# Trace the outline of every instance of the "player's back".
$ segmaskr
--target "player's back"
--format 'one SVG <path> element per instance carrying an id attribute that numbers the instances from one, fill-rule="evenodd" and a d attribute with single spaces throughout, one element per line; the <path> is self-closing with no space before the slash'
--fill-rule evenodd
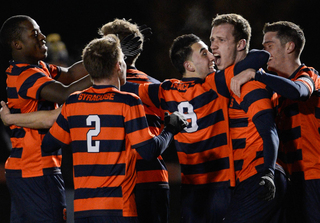
<path id="1" fill-rule="evenodd" d="M 228 108 L 229 98 L 218 94 L 215 85 L 215 72 L 208 75 L 205 80 L 198 78 L 184 78 L 182 81 L 174 79 L 164 81 L 161 85 L 153 85 L 140 87 L 139 95 L 144 103 L 150 104 L 170 113 L 177 111 L 184 115 L 190 124 L 186 128 L 175 136 L 175 145 L 181 167 L 181 178 L 183 186 L 190 185 L 223 184 L 229 186 L 230 182 L 234 180 L 234 173 L 232 167 L 233 163 L 229 161 L 232 154 L 231 143 L 229 136 L 227 106 Z"/>
<path id="2" fill-rule="evenodd" d="M 122 92 L 112 86 L 94 86 L 82 92 L 71 95 L 68 99 L 61 113 L 66 120 L 57 120 L 58 125 L 63 129 L 66 124 L 69 128 L 72 143 L 74 171 L 74 184 L 75 188 L 74 203 L 75 218 L 87 216 L 93 216 L 97 214 L 116 216 L 136 216 L 136 211 L 133 193 L 136 175 L 135 171 L 136 155 L 132 148 L 136 144 L 144 142 L 150 139 L 148 132 L 147 124 L 141 102 L 137 96 L 130 93 Z M 137 114 L 143 115 L 137 118 Z M 139 121 L 143 118 L 144 122 Z"/>

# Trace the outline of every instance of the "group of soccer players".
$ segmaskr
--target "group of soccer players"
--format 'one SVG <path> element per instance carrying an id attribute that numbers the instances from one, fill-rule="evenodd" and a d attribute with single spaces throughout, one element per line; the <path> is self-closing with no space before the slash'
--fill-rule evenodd
<path id="1" fill-rule="evenodd" d="M 173 135 L 181 170 L 181 222 L 319 222 L 320 215 L 319 192 L 320 167 L 319 152 L 320 106 L 318 92 L 318 73 L 300 62 L 300 56 L 304 46 L 305 38 L 301 29 L 291 22 L 281 21 L 265 25 L 263 43 L 265 51 L 249 50 L 251 28 L 247 20 L 236 14 L 221 14 L 213 18 L 210 39 L 210 48 L 195 34 L 187 34 L 177 37 L 170 48 L 170 58 L 173 65 L 182 76 L 181 80 L 171 79 L 160 82 L 135 68 L 135 63 L 141 53 L 144 39 L 150 30 L 127 21 L 117 19 L 100 27 L 102 37 L 89 43 L 83 51 L 83 60 L 67 69 L 42 62 L 46 55 L 45 38 L 36 22 L 28 16 L 17 16 L 9 18 L 1 28 L 1 42 L 8 46 L 13 58 L 7 71 L 8 106 L 12 115 L 2 101 L 1 119 L 12 129 L 11 139 L 13 148 L 6 164 L 6 178 L 11 195 L 12 209 L 11 216 L 12 222 L 41 222 L 54 219 L 58 222 L 64 222 L 65 201 L 63 183 L 60 170 L 61 160 L 60 146 L 71 144 L 73 156 L 75 195 L 74 200 L 75 222 L 168 222 L 169 201 L 168 172 L 160 155 L 168 145 Z M 268 70 L 279 75 L 268 74 L 260 68 L 267 64 Z M 55 109 L 55 102 L 63 104 L 62 108 Z M 41 117 L 46 117 L 50 122 L 44 123 Z M 68 95 L 77 90 L 81 91 Z"/>

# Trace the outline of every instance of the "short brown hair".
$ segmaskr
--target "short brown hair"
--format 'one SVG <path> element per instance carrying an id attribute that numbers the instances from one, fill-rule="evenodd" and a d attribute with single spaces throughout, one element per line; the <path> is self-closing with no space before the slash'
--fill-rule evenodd
<path id="1" fill-rule="evenodd" d="M 110 77 L 116 64 L 120 59 L 121 53 L 120 42 L 118 38 L 114 34 L 110 34 L 101 38 L 92 40 L 84 49 L 82 55 L 83 62 L 86 69 L 91 76 L 93 80 L 97 80 L 106 78 Z"/>
<path id="2" fill-rule="evenodd" d="M 236 43 L 242 39 L 245 39 L 247 43 L 246 46 L 246 52 L 250 51 L 249 50 L 250 41 L 251 37 L 251 27 L 249 23 L 245 18 L 238 14 L 231 13 L 229 14 L 224 14 L 218 15 L 214 18 L 213 18 L 211 26 L 216 26 L 221 25 L 226 23 L 230 24 L 234 26 L 234 30 L 233 35 L 235 38 Z"/>
<path id="3" fill-rule="evenodd" d="M 282 45 L 286 44 L 286 43 L 291 41 L 295 43 L 296 49 L 295 47 L 296 56 L 300 56 L 305 44 L 305 38 L 303 30 L 297 25 L 291 22 L 287 21 L 277 21 L 279 22 L 269 23 L 264 24 L 263 33 L 264 34 L 268 32 L 277 32 L 277 37 Z"/>
<path id="4" fill-rule="evenodd" d="M 137 24 L 130 22 L 130 20 L 120 19 L 114 19 L 114 20 L 105 24 L 98 30 L 98 34 L 102 35 L 103 36 L 109 34 L 115 34 L 120 40 L 121 41 L 126 37 L 132 33 L 135 37 L 139 37 L 141 42 L 140 46 L 136 47 L 141 49 L 141 52 L 143 48 L 144 37 L 142 33 L 141 33 Z M 132 57 L 132 59 L 130 56 L 130 60 L 135 61 L 141 53 L 137 53 L 138 54 Z"/>
<path id="5" fill-rule="evenodd" d="M 193 34 L 184 34 L 175 38 L 170 48 L 169 52 L 169 56 L 173 65 L 178 71 L 179 73 L 183 75 L 186 71 L 184 65 L 183 65 L 185 61 L 189 59 L 189 58 L 192 54 L 193 51 L 191 47 L 193 44 L 201 41 L 201 39 L 197 36 Z"/>

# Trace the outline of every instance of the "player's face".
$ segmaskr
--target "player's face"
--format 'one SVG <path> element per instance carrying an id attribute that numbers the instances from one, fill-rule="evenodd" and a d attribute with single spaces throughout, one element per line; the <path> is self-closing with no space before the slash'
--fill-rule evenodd
<path id="1" fill-rule="evenodd" d="M 214 71 L 214 58 L 212 53 L 208 50 L 208 46 L 202 41 L 195 43 L 191 46 L 192 52 L 193 50 L 192 55 L 190 61 L 191 65 L 196 73 L 198 74 L 200 78 L 204 79 L 208 74 Z"/>
<path id="2" fill-rule="evenodd" d="M 21 48 L 20 50 L 22 54 L 25 61 L 22 61 L 32 64 L 37 64 L 39 60 L 44 60 L 47 56 L 47 51 L 46 40 L 46 36 L 41 33 L 40 28 L 37 23 L 33 20 L 31 19 L 32 20 L 27 20 L 23 22 L 22 22 L 20 26 L 24 29 L 23 30 L 21 34 Z"/>
<path id="3" fill-rule="evenodd" d="M 124 85 L 126 82 L 126 75 L 127 67 L 125 61 L 125 57 L 121 49 L 121 53 L 119 63 L 121 69 L 120 70 L 119 76 L 120 82 L 120 86 Z"/>
<path id="4" fill-rule="evenodd" d="M 234 29 L 233 25 L 229 24 L 225 23 L 227 24 L 223 24 L 216 26 L 212 27 L 210 38 L 211 45 L 210 47 L 212 52 L 214 56 L 214 61 L 216 65 L 219 70 L 222 70 L 235 63 L 237 52 L 237 48 L 234 36 L 232 34 Z"/>
<path id="5" fill-rule="evenodd" d="M 279 38 L 277 38 L 277 32 L 268 32 L 264 35 L 262 44 L 264 48 L 264 49 L 270 53 L 270 57 L 269 60 L 267 64 L 267 69 L 274 72 L 278 73 L 282 73 L 281 71 L 281 67 L 283 66 L 285 55 L 285 45 L 282 45 Z"/>

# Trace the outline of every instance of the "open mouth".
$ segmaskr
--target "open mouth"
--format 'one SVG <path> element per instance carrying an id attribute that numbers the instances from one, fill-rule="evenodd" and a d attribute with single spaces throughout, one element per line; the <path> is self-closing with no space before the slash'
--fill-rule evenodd
<path id="1" fill-rule="evenodd" d="M 218 66 L 219 66 L 221 62 L 221 58 L 220 54 L 216 53 L 214 55 L 213 53 L 214 59 L 214 63 Z"/>
<path id="2" fill-rule="evenodd" d="M 48 50 L 48 46 L 47 48 L 46 44 L 41 44 L 40 47 L 41 50 L 46 51 Z"/>
<path id="3" fill-rule="evenodd" d="M 213 61 L 209 67 L 210 72 L 214 71 L 215 69 L 215 63 Z"/>

